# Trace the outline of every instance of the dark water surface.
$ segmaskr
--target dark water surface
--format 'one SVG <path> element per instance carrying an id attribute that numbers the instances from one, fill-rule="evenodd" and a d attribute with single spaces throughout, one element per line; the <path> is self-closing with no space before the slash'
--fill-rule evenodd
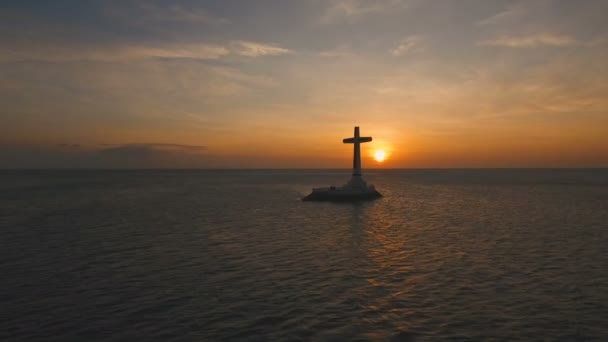
<path id="1" fill-rule="evenodd" d="M 413 170 L 369 171 L 366 176 L 386 196 L 378 201 L 361 204 L 308 203 L 298 200 L 313 187 L 347 182 L 349 171 L 4 171 L 0 172 L 0 340 L 150 341 L 405 340 L 608 340 L 608 170 Z"/>

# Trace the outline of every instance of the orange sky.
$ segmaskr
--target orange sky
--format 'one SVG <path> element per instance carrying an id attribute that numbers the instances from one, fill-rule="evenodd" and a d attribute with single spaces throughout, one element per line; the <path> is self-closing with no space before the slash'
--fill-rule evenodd
<path id="1" fill-rule="evenodd" d="M 351 167 L 352 147 L 341 142 L 357 126 L 375 141 L 363 145 L 364 167 L 608 167 L 608 4 L 603 1 L 568 2 L 548 1 L 468 1 L 456 2 L 321 0 L 286 4 L 277 1 L 243 3 L 178 1 L 169 5 L 163 2 L 87 3 L 77 8 L 61 8 L 62 4 L 13 4 L 4 9 L 0 29 L 0 168 L 122 168 L 127 167 L 206 168 L 227 167 L 280 168 Z M 388 157 L 382 164 L 370 158 L 376 149 L 386 150 Z"/>

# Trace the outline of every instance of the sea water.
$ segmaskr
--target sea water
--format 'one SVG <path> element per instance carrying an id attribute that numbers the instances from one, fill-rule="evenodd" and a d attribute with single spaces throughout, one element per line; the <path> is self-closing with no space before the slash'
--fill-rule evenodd
<path id="1" fill-rule="evenodd" d="M 313 187 L 344 184 L 349 178 L 349 170 L 203 170 L 181 171 L 1 171 L 0 178 L 0 340 L 153 341 L 236 341 L 415 340 L 608 340 L 608 170 L 589 170 L 368 170 L 363 176 L 385 196 L 377 201 L 362 203 L 312 203 L 299 201 Z"/>

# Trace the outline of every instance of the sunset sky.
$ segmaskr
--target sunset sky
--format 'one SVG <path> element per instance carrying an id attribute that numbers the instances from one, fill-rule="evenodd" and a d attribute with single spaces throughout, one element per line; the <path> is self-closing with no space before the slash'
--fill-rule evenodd
<path id="1" fill-rule="evenodd" d="M 19 1 L 0 3 L 0 168 L 308 168 L 327 167 L 346 168 L 351 165 L 352 145 L 342 144 L 342 139 L 351 136 L 355 125 L 360 126 L 362 135 L 374 137 L 374 142 L 363 145 L 364 167 L 416 168 L 423 167 L 608 167 L 608 1 L 466 1 L 432 0 L 168 1 Z M 380 164 L 371 158 L 377 149 L 385 150 L 387 159 Z"/>

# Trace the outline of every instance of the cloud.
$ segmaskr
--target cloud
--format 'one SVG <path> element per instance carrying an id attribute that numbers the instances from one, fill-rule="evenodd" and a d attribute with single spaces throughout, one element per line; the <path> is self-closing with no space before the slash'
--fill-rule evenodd
<path id="1" fill-rule="evenodd" d="M 128 61 L 156 58 L 215 60 L 232 55 L 247 57 L 256 57 L 273 56 L 293 53 L 293 51 L 279 46 L 247 41 L 235 41 L 222 45 L 203 43 L 159 43 L 155 44 L 98 46 L 76 45 L 22 44 L 14 44 L 10 45 L 0 44 L 0 61 L 47 61 L 60 62 L 83 61 L 114 62 Z"/>
<path id="2" fill-rule="evenodd" d="M 480 26 L 495 25 L 501 24 L 523 16 L 526 14 L 526 10 L 522 7 L 516 7 L 514 8 L 508 9 L 486 18 L 479 21 L 475 23 L 476 26 Z"/>
<path id="3" fill-rule="evenodd" d="M 203 152 L 207 150 L 207 146 L 193 145 L 174 144 L 166 143 L 132 143 L 128 144 L 121 144 L 117 145 L 113 144 L 103 146 L 111 146 L 101 150 L 100 153 L 128 152 L 140 152 L 147 151 L 145 152 L 156 151 L 169 151 L 183 153 L 199 153 Z"/>
<path id="4" fill-rule="evenodd" d="M 158 143 L 133 143 L 131 144 L 118 145 L 96 151 L 91 155 L 92 163 L 106 166 L 122 168 L 137 168 L 176 167 L 190 167 L 204 164 L 202 153 L 208 149 L 204 146 Z"/>
<path id="5" fill-rule="evenodd" d="M 239 55 L 250 57 L 270 56 L 288 54 L 293 53 L 293 51 L 273 45 L 259 43 L 248 41 L 234 41 L 231 45 L 231 51 Z"/>
<path id="6" fill-rule="evenodd" d="M 166 21 L 189 22 L 199 24 L 222 24 L 229 23 L 227 19 L 218 17 L 211 14 L 205 10 L 198 8 L 185 8 L 177 4 L 173 4 L 163 7 L 156 4 L 146 3 L 141 5 L 140 9 L 143 13 L 143 18 L 155 21 Z"/>
<path id="7" fill-rule="evenodd" d="M 178 127 L 190 129 L 192 124 L 201 125 L 201 129 L 213 129 L 218 122 L 228 122 L 232 116 L 225 111 L 247 105 L 252 102 L 266 100 L 268 95 L 276 92 L 278 84 L 283 84 L 274 71 L 246 69 L 240 65 L 232 66 L 228 63 L 203 63 L 196 60 L 138 60 L 122 63 L 52 63 L 40 62 L 0 63 L 0 97 L 4 99 L 0 115 L 5 125 L 0 124 L 0 137 L 12 136 L 19 142 L 18 136 L 30 136 L 45 135 L 47 131 L 38 133 L 39 123 L 34 130 L 25 129 L 34 118 L 40 116 L 54 124 L 55 129 L 62 132 L 95 130 L 100 125 L 111 125 L 109 129 L 137 131 L 168 124 L 171 128 L 158 128 L 170 135 L 171 140 L 176 137 L 174 123 Z M 187 117 L 191 112 L 206 118 L 205 122 Z M 64 138 L 53 143 L 65 143 L 68 137 L 62 133 L 56 136 Z M 81 140 L 77 134 L 69 140 Z M 16 131 L 14 127 L 23 127 L 24 131 Z"/>
<path id="8" fill-rule="evenodd" d="M 383 13 L 391 10 L 400 5 L 404 5 L 404 1 L 400 0 L 377 0 L 373 1 L 351 0 L 336 0 L 330 1 L 330 5 L 326 9 L 320 20 L 323 23 L 330 23 L 342 19 L 354 20 L 366 15 L 374 13 Z"/>
<path id="9" fill-rule="evenodd" d="M 256 75 L 245 73 L 235 68 L 225 67 L 213 67 L 211 69 L 214 74 L 229 80 L 235 81 L 243 84 L 252 85 L 258 87 L 274 86 L 278 85 L 278 81 L 276 79 L 263 75 Z"/>
<path id="10" fill-rule="evenodd" d="M 205 153 L 208 148 L 204 146 L 161 143 L 132 143 L 117 145 L 102 145 L 102 148 L 94 147 L 88 147 L 77 144 L 60 144 L 55 146 L 0 144 L 0 165 L 10 168 L 132 168 L 198 168 L 208 166 L 209 158 Z"/>
<path id="11" fill-rule="evenodd" d="M 0 46 L 0 61 L 45 61 L 60 62 L 83 61 L 116 62 L 152 58 L 184 58 L 210 60 L 219 58 L 229 54 L 229 50 L 223 46 L 201 43 L 192 43 L 190 44 L 156 44 L 121 46 L 120 45 L 110 46 L 60 45 L 36 44 L 28 45 L 20 44 Z"/>
<path id="12" fill-rule="evenodd" d="M 229 20 L 215 15 L 204 9 L 194 6 L 185 7 L 183 5 L 172 3 L 165 6 L 158 4 L 146 2 L 144 3 L 135 3 L 133 7 L 128 3 L 118 6 L 108 6 L 104 9 L 104 13 L 112 18 L 119 20 L 130 25 L 154 28 L 152 24 L 174 23 L 199 25 L 217 25 L 229 23 Z"/>
<path id="13" fill-rule="evenodd" d="M 80 148 L 80 145 L 78 144 L 63 143 L 61 144 L 57 144 L 57 146 L 62 148 L 66 148 L 70 149 L 71 148 L 76 148 L 74 149 Z"/>
<path id="14" fill-rule="evenodd" d="M 405 38 L 401 40 L 399 44 L 393 48 L 388 51 L 395 56 L 401 56 L 412 53 L 420 52 L 424 50 L 424 44 L 426 40 L 424 37 L 417 35 L 413 35 Z"/>
<path id="15" fill-rule="evenodd" d="M 486 46 L 498 46 L 516 48 L 524 48 L 544 46 L 549 46 L 558 47 L 569 46 L 577 44 L 577 41 L 571 37 L 566 35 L 545 34 L 539 34 L 520 36 L 503 35 L 492 39 L 478 42 L 477 45 Z"/>
<path id="16" fill-rule="evenodd" d="M 351 57 L 354 55 L 352 51 L 351 50 L 350 46 L 346 45 L 342 45 L 338 47 L 333 49 L 327 50 L 322 51 L 317 54 L 320 57 L 332 58 L 335 57 Z"/>
<path id="17" fill-rule="evenodd" d="M 135 57 L 148 58 L 152 57 L 163 58 L 181 58 L 204 59 L 217 59 L 228 54 L 230 52 L 225 47 L 216 45 L 200 44 L 176 44 L 178 45 L 152 46 L 143 46 L 131 49 L 126 49 L 124 52 L 125 57 Z"/>
<path id="18" fill-rule="evenodd" d="M 582 43 L 582 45 L 590 47 L 594 47 L 606 45 L 608 42 L 608 37 L 604 36 L 605 37 L 599 37 Z"/>

